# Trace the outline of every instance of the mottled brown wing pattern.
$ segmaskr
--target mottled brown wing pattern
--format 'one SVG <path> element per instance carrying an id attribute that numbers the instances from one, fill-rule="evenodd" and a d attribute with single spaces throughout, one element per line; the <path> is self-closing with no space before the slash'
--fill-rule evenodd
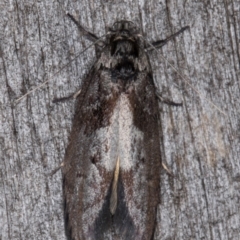
<path id="1" fill-rule="evenodd" d="M 64 179 L 63 186 L 65 201 L 66 230 L 71 239 L 77 240 L 80 239 L 94 239 L 94 231 L 90 229 L 94 227 L 94 222 L 102 207 L 103 203 L 106 198 L 107 192 L 111 183 L 112 177 L 112 171 L 108 171 L 99 165 L 101 154 L 102 139 L 98 139 L 96 130 L 105 125 L 104 107 L 105 103 L 100 102 L 103 92 L 99 92 L 100 82 L 100 76 L 92 70 L 89 75 L 85 80 L 82 91 L 77 100 L 74 120 L 71 135 L 70 133 L 69 145 L 66 151 L 63 170 Z"/>
<path id="2" fill-rule="evenodd" d="M 103 239 L 110 234 L 114 233 L 117 239 L 149 239 L 152 234 L 159 198 L 160 154 L 158 124 L 158 106 L 153 83 L 151 77 L 146 72 L 140 75 L 127 94 L 115 86 L 111 81 L 109 69 L 97 73 L 91 72 L 84 82 L 82 91 L 78 98 L 76 105 L 76 114 L 73 121 L 73 127 L 64 162 L 64 187 L 66 222 L 67 231 L 71 239 Z M 117 191 L 118 195 L 116 212 L 113 217 L 110 211 L 110 204 L 111 186 L 116 163 L 118 156 L 120 160 L 120 170 Z"/>
<path id="3" fill-rule="evenodd" d="M 132 147 L 137 149 L 139 153 L 134 156 L 137 159 L 134 161 L 133 171 L 129 173 L 122 170 L 122 178 L 125 194 L 125 200 L 127 204 L 127 208 L 129 209 L 131 218 L 133 219 L 135 232 L 132 239 L 149 239 L 153 236 L 156 218 L 157 208 L 160 200 L 159 196 L 160 188 L 160 180 L 161 158 L 160 148 L 159 125 L 159 112 L 157 100 L 155 96 L 155 88 L 153 84 L 151 76 L 147 75 L 146 73 L 142 73 L 139 77 L 141 83 L 137 88 L 132 100 L 132 106 L 135 106 L 133 111 L 134 117 L 134 124 L 143 134 L 142 140 L 138 145 L 134 144 Z"/>

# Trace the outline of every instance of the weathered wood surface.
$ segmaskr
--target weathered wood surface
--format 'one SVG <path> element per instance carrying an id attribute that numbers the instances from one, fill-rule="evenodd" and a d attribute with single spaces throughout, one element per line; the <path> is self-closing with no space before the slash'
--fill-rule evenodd
<path id="1" fill-rule="evenodd" d="M 60 170 L 51 178 L 47 175 L 61 163 L 67 145 L 74 105 L 73 101 L 60 104 L 52 104 L 53 97 L 63 97 L 78 90 L 81 84 L 81 80 L 95 59 L 94 47 L 89 49 L 60 72 L 56 74 L 62 66 L 66 64 L 91 43 L 81 37 L 73 23 L 66 17 L 65 12 L 76 13 L 81 23 L 100 37 L 104 34 L 107 26 L 120 19 L 129 19 L 136 22 L 142 28 L 147 40 L 151 41 L 165 38 L 187 24 L 192 28 L 170 43 L 157 53 L 151 52 L 150 56 L 156 84 L 163 96 L 167 96 L 176 101 L 183 101 L 184 106 L 178 108 L 160 104 L 163 133 L 162 156 L 175 176 L 171 177 L 163 169 L 161 177 L 161 203 L 158 210 L 158 219 L 155 239 L 240 239 L 240 143 L 240 129 L 239 52 L 240 14 L 238 1 L 128 1 L 121 3 L 117 1 L 61 1 L 32 1 L 22 0 L 20 1 L 1 1 L 0 30 L 0 86 L 0 154 L 1 158 L 0 211 L 0 239 L 50 239 L 65 240 L 62 199 L 62 178 Z M 29 95 L 14 106 L 13 101 L 52 76 L 56 76 L 45 87 Z M 192 88 L 162 59 L 162 55 L 181 72 L 186 75 Z"/>

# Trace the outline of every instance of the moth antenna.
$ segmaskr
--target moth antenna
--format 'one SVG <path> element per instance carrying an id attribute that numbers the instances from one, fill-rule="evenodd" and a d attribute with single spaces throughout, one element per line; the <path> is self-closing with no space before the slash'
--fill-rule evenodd
<path id="1" fill-rule="evenodd" d="M 177 32 L 171 35 L 165 39 L 154 42 L 152 44 L 154 47 L 159 48 L 163 47 L 163 46 L 176 37 L 186 30 L 191 28 L 188 26 L 186 26 L 184 27 Z M 148 51 L 153 50 L 153 48 L 151 47 L 146 49 Z"/>
<path id="2" fill-rule="evenodd" d="M 66 10 L 65 5 L 60 2 L 58 2 L 60 5 L 62 9 L 62 10 L 66 16 L 68 16 L 76 25 L 81 33 L 86 37 L 87 37 L 87 39 L 93 42 L 99 39 L 99 37 L 98 37 L 94 34 L 88 31 L 83 27 L 81 26 L 76 18 Z"/>
<path id="3" fill-rule="evenodd" d="M 110 33 L 108 33 L 100 37 L 99 38 L 99 39 L 95 41 L 95 42 L 91 44 L 86 48 L 82 51 L 78 53 L 76 57 L 75 57 L 62 67 L 61 66 L 60 70 L 55 73 L 54 76 L 53 76 L 49 78 L 45 81 L 25 94 L 19 98 L 15 101 L 15 104 L 17 104 L 24 98 L 28 95 L 34 92 L 40 88 L 53 79 L 65 68 L 72 62 L 74 61 L 83 53 L 88 49 L 96 44 L 101 41 L 104 37 L 108 35 Z"/>
<path id="4" fill-rule="evenodd" d="M 200 98 L 204 99 L 213 106 L 220 112 L 226 116 L 228 115 L 224 112 L 216 105 L 210 100 L 202 96 L 201 95 L 199 91 L 194 87 L 191 85 L 190 80 L 190 79 L 185 76 L 172 64 L 161 54 L 160 55 L 160 57 L 169 65 L 170 65 L 181 78 L 184 81 L 189 85 L 191 89 L 192 89 L 197 93 Z M 145 42 L 149 45 L 150 45 L 151 48 L 157 52 L 160 53 L 157 48 L 143 37 L 144 36 L 141 36 Z"/>
<path id="5" fill-rule="evenodd" d="M 112 185 L 112 189 L 110 201 L 110 211 L 113 216 L 115 212 L 117 207 L 117 197 L 118 199 L 117 193 L 117 189 L 119 174 L 119 164 L 120 166 L 119 161 L 120 163 L 119 158 L 119 156 L 116 163 L 115 171 L 114 172 L 114 176 Z"/>
<path id="6" fill-rule="evenodd" d="M 81 32 L 86 38 L 87 36 L 87 39 L 93 42 L 97 40 L 99 40 L 99 38 L 94 34 L 88 31 L 82 26 L 80 24 L 73 15 L 72 15 L 68 12 L 66 12 L 66 14 L 74 23 L 77 27 L 80 33 Z"/>

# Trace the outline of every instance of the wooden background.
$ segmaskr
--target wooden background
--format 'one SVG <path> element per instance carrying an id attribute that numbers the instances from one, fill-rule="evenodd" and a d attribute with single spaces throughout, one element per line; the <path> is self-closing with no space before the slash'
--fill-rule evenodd
<path id="1" fill-rule="evenodd" d="M 240 2 L 227 0 L 197 1 L 169 0 L 132 1 L 82 0 L 60 1 L 48 0 L 36 1 L 28 0 L 0 1 L 0 159 L 0 239 L 48 239 L 65 240 L 63 214 L 62 181 L 61 170 L 51 178 L 48 174 L 62 162 L 72 121 L 74 101 L 70 101 L 60 104 L 52 104 L 54 97 L 63 97 L 78 90 L 82 79 L 95 60 L 95 48 L 91 48 L 71 63 L 57 75 L 56 73 L 91 42 L 81 37 L 76 27 L 66 16 L 65 11 L 78 15 L 80 23 L 99 36 L 104 35 L 108 26 L 116 20 L 127 19 L 134 21 L 140 26 L 146 39 L 150 41 L 165 38 L 187 24 L 190 29 L 156 53 L 152 52 L 150 56 L 156 84 L 161 94 L 177 102 L 182 101 L 185 106 L 176 108 L 160 103 L 161 119 L 163 130 L 162 157 L 176 177 L 171 177 L 163 169 L 161 176 L 161 203 L 158 209 L 157 229 L 155 239 L 239 239 L 240 235 L 240 104 L 239 74 L 240 46 L 239 40 L 240 28 Z M 49 78 L 52 79 L 45 87 L 27 96 L 16 105 L 15 100 Z M 189 79 L 190 86 L 163 60 L 162 55 Z"/>

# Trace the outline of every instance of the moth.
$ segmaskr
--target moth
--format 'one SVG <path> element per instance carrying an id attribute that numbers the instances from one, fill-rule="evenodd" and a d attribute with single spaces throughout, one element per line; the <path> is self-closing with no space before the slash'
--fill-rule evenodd
<path id="1" fill-rule="evenodd" d="M 147 52 L 147 45 L 138 28 L 133 22 L 124 20 L 115 22 L 106 35 L 105 41 L 101 40 L 92 33 L 86 31 L 73 17 L 69 15 L 83 34 L 101 48 L 98 58 L 83 81 L 80 94 L 76 97 L 75 114 L 62 169 L 63 175 L 63 184 L 66 233 L 69 239 L 74 240 L 116 239 L 129 240 L 152 239 L 155 231 L 157 208 L 160 201 L 160 172 L 162 165 L 161 161 L 159 112 L 157 91 L 154 85 L 152 70 Z M 161 47 L 168 41 L 189 27 L 185 27 L 175 34 L 166 39 L 152 43 L 150 47 Z"/>

